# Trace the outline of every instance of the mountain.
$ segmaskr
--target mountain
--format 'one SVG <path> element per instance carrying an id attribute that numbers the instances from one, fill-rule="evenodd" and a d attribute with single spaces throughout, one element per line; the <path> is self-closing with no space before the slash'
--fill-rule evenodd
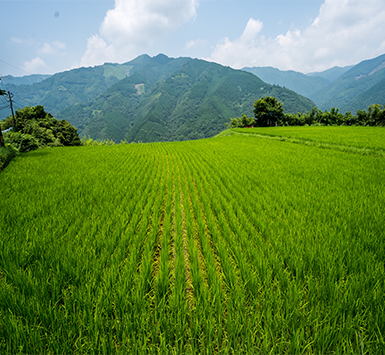
<path id="1" fill-rule="evenodd" d="M 327 80 L 330 82 L 332 82 L 336 80 L 342 75 L 354 66 L 352 65 L 350 66 L 340 67 L 336 66 L 334 67 L 321 72 L 315 72 L 307 73 L 306 75 L 310 77 L 319 77 Z"/>
<path id="2" fill-rule="evenodd" d="M 359 110 L 366 110 L 370 105 L 375 104 L 385 105 L 385 78 L 379 82 L 357 96 L 347 105 L 342 108 L 342 112 L 350 111 L 355 113 Z"/>
<path id="3" fill-rule="evenodd" d="M 265 83 L 253 74 L 197 59 L 185 58 L 169 58 L 163 55 L 158 55 L 150 60 L 138 71 L 116 83 L 90 103 L 73 105 L 58 113 L 57 117 L 67 120 L 83 133 L 99 139 L 109 139 L 147 142 L 183 140 L 210 137 L 220 132 L 231 117 L 237 117 L 244 113 L 251 116 L 254 101 L 263 96 L 275 96 L 283 102 L 286 112 L 308 111 L 315 105 L 312 101 L 287 89 Z"/>
<path id="4" fill-rule="evenodd" d="M 8 87 L 8 85 L 12 85 L 16 86 L 23 85 L 30 85 L 35 83 L 40 82 L 50 77 L 52 75 L 48 75 L 37 74 L 33 75 L 29 75 L 20 77 L 15 77 L 11 75 L 9 75 L 1 77 L 0 86 L 4 87 Z"/>
<path id="5" fill-rule="evenodd" d="M 354 66 L 338 67 L 334 67 L 322 72 L 316 72 L 305 74 L 293 71 L 282 71 L 278 69 L 270 67 L 263 67 L 243 68 L 243 70 L 253 73 L 267 83 L 281 85 L 311 99 L 322 110 L 329 110 L 334 107 L 339 108 L 341 112 L 350 111 L 355 114 L 358 109 L 365 109 L 372 104 L 384 104 L 384 96 L 381 95 L 383 86 L 381 83 L 385 78 L 385 54 L 373 59 L 363 61 Z"/>
<path id="6" fill-rule="evenodd" d="M 321 77 L 313 76 L 308 76 L 299 72 L 291 71 L 282 71 L 278 69 L 271 67 L 246 67 L 241 69 L 252 73 L 258 77 L 262 80 L 270 84 L 274 84 L 282 86 L 290 89 L 296 92 L 301 95 L 307 96 L 310 93 L 321 88 L 325 87 L 330 84 L 330 80 Z"/>
<path id="7" fill-rule="evenodd" d="M 45 109 L 59 119 L 65 119 L 78 129 L 78 132 L 99 139 L 106 139 L 150 142 L 195 139 L 213 136 L 222 130 L 231 117 L 239 117 L 244 113 L 251 116 L 254 101 L 263 96 L 275 96 L 284 103 L 285 112 L 308 111 L 315 105 L 312 101 L 288 89 L 265 83 L 253 74 L 197 59 L 185 58 L 170 58 L 161 54 L 155 57 L 144 55 L 124 64 L 107 63 L 100 66 L 76 69 L 55 74 L 41 82 L 30 85 L 8 85 L 7 89 L 13 93 L 15 104 L 28 105 L 43 105 Z"/>
<path id="8" fill-rule="evenodd" d="M 54 115 L 65 108 L 69 106 L 82 103 L 86 103 L 96 98 L 115 83 L 140 69 L 147 61 L 152 58 L 147 55 L 142 55 L 134 60 L 124 64 L 115 64 L 109 63 L 99 66 L 84 68 L 80 68 L 55 74 L 40 82 L 30 85 L 20 85 L 8 84 L 5 88 L 14 94 L 15 108 L 22 107 L 28 105 L 32 106 L 39 105 L 43 105 L 47 111 Z M 6 117 L 0 117 L 1 120 Z"/>
<path id="9" fill-rule="evenodd" d="M 362 94 L 366 91 L 365 97 L 370 104 L 380 103 L 375 96 L 369 97 L 369 93 L 376 94 L 375 90 L 369 90 L 374 86 L 385 78 L 385 54 L 376 58 L 363 61 L 351 68 L 336 80 L 327 86 L 319 90 L 308 95 L 317 105 L 321 110 L 329 110 L 333 107 L 340 108 L 342 112 L 349 111 L 355 112 L 353 108 L 357 106 L 357 102 L 353 105 L 354 100 L 358 98 Z"/>

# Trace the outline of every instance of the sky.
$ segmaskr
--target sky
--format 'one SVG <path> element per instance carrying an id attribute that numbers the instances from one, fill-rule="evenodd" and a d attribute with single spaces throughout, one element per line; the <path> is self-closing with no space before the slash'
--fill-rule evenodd
<path id="1" fill-rule="evenodd" d="M 79 67 L 100 65 L 106 62 L 121 63 L 129 61 L 142 54 L 153 56 L 162 53 L 170 57 L 190 57 L 212 61 L 238 69 L 245 67 L 270 66 L 283 70 L 293 70 L 305 73 L 325 70 L 335 66 L 354 65 L 363 60 L 374 58 L 385 53 L 385 0 L 41 0 L 0 0 L 0 75 L 24 76 L 30 74 L 51 74 Z"/>

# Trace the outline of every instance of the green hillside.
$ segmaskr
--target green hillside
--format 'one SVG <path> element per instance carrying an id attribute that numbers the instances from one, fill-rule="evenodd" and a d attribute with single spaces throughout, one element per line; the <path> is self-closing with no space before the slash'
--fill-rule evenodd
<path id="1" fill-rule="evenodd" d="M 329 110 L 333 107 L 340 108 L 346 108 L 350 110 L 349 104 L 358 96 L 362 93 L 368 90 L 379 82 L 385 79 L 385 55 L 383 55 L 373 59 L 364 61 L 358 64 L 349 70 L 339 78 L 328 86 L 308 95 L 317 105 L 321 110 Z M 371 105 L 377 102 L 370 102 Z"/>
<path id="2" fill-rule="evenodd" d="M 1 79 L 0 86 L 7 86 L 12 85 L 16 86 L 23 85 L 30 85 L 35 83 L 40 82 L 52 76 L 50 75 L 36 74 L 32 75 L 28 75 L 20 77 L 15 77 L 11 75 L 3 76 L 1 76 Z"/>
<path id="3" fill-rule="evenodd" d="M 32 85 L 6 86 L 14 94 L 15 108 L 26 105 L 43 105 L 46 111 L 58 118 L 67 120 L 77 128 L 79 133 L 89 135 L 97 139 L 106 139 L 150 142 L 159 141 L 194 139 L 213 136 L 222 130 L 230 117 L 239 116 L 243 113 L 252 114 L 252 103 L 262 96 L 270 95 L 278 97 L 284 103 L 286 112 L 308 111 L 315 105 L 312 101 L 298 95 L 290 90 L 266 84 L 254 76 L 209 62 L 187 58 L 170 58 L 162 54 L 152 58 L 145 54 L 125 64 L 115 64 L 107 63 L 101 66 L 76 69 L 56 74 L 41 82 Z M 10 113 L 3 110 L 4 118 Z"/>
<path id="4" fill-rule="evenodd" d="M 340 67 L 334 67 L 325 71 L 305 74 L 293 71 L 282 71 L 278 69 L 270 67 L 262 67 L 244 68 L 244 70 L 251 72 L 267 83 L 280 85 L 290 89 L 313 100 L 319 109 L 328 111 L 334 107 L 339 108 L 342 113 L 350 111 L 354 114 L 360 109 L 364 110 L 369 106 L 373 104 L 383 104 L 383 84 L 379 84 L 385 79 L 385 54 L 376 58 L 363 61 L 354 66 Z"/>
<path id="5" fill-rule="evenodd" d="M 336 80 L 342 75 L 354 66 L 352 65 L 350 66 L 340 67 L 336 66 L 334 67 L 321 72 L 314 72 L 308 73 L 305 75 L 312 77 L 320 77 L 329 81 L 330 82 L 332 82 Z"/>
<path id="6" fill-rule="evenodd" d="M 123 64 L 115 64 L 107 63 L 101 66 L 76 69 L 55 74 L 40 82 L 29 85 L 18 85 L 6 84 L 6 89 L 14 94 L 15 108 L 22 107 L 28 104 L 31 106 L 43 105 L 47 111 L 54 115 L 68 106 L 79 104 L 86 103 L 96 98 L 105 91 L 113 84 L 136 71 L 150 59 L 148 55 L 143 55 L 130 62 Z M 2 112 L 3 116 L 6 113 Z"/>
<path id="7" fill-rule="evenodd" d="M 337 127 L 333 134 L 324 134 L 329 127 L 298 127 L 292 130 L 279 128 L 286 137 L 304 138 L 303 144 L 253 135 L 237 135 L 192 141 L 89 147 L 46 148 L 17 156 L 0 175 L 0 353 L 55 354 L 89 353 L 162 354 L 232 353 L 263 354 L 385 354 L 385 222 L 383 210 L 385 204 L 384 157 L 365 155 L 363 147 L 371 147 L 373 135 L 377 136 L 378 148 L 385 148 L 385 129 L 371 128 L 363 134 L 365 127 Z M 354 146 L 357 136 L 361 137 L 355 151 L 344 152 L 332 144 Z M 329 149 L 306 143 L 309 137 L 330 144 Z M 274 132 L 272 128 L 257 128 L 258 133 Z M 206 92 L 220 90 L 220 84 Z"/>
<path id="8" fill-rule="evenodd" d="M 341 110 L 346 111 L 356 112 L 359 110 L 364 110 L 371 105 L 376 104 L 385 105 L 385 78 L 379 82 L 371 87 L 367 90 L 360 94 Z"/>
<path id="9" fill-rule="evenodd" d="M 331 81 L 321 77 L 315 76 L 310 76 L 303 74 L 299 72 L 292 71 L 282 71 L 278 69 L 271 67 L 253 67 L 251 68 L 243 68 L 243 70 L 250 72 L 254 74 L 266 83 L 278 85 L 289 89 L 294 91 L 299 94 L 304 96 L 309 97 L 309 94 L 315 91 L 327 86 Z"/>
<path id="10" fill-rule="evenodd" d="M 222 130 L 231 117 L 240 116 L 243 112 L 252 116 L 253 102 L 262 96 L 275 96 L 283 102 L 286 112 L 308 111 L 314 106 L 314 102 L 287 89 L 267 84 L 252 74 L 222 66 L 218 64 L 190 58 L 172 59 L 160 54 L 151 60 L 133 75 L 115 84 L 95 100 L 86 105 L 79 105 L 68 108 L 59 113 L 59 117 L 68 120 L 84 134 L 101 139 L 111 138 L 115 140 L 141 141 L 145 142 L 183 140 L 211 137 Z"/>

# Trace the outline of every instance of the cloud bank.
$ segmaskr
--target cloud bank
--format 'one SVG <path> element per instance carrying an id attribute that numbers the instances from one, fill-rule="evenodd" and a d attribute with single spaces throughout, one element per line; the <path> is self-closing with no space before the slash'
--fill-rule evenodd
<path id="1" fill-rule="evenodd" d="M 23 72 L 24 71 L 28 73 L 36 73 L 43 74 L 49 71 L 49 67 L 48 66 L 40 57 L 37 57 L 29 61 L 24 62 L 23 68 Z"/>
<path id="2" fill-rule="evenodd" d="M 213 61 L 236 68 L 241 68 L 247 66 L 271 66 L 286 70 L 295 70 L 303 72 L 324 70 L 336 65 L 342 66 L 357 63 L 362 60 L 380 55 L 385 52 L 385 0 L 326 0 L 322 6 L 316 19 L 304 31 L 296 30 L 289 31 L 274 38 L 265 38 L 262 34 L 263 22 L 250 18 L 242 35 L 234 41 L 225 38 L 217 44 L 208 60 Z"/>
<path id="3" fill-rule="evenodd" d="M 84 66 L 102 64 L 107 61 L 114 62 L 124 61 L 131 57 L 141 54 L 145 51 L 158 39 L 196 16 L 196 11 L 198 4 L 197 0 L 115 0 L 115 5 L 114 9 L 108 11 L 100 28 L 100 33 L 89 38 L 87 42 L 87 49 L 81 60 L 80 65 Z"/>

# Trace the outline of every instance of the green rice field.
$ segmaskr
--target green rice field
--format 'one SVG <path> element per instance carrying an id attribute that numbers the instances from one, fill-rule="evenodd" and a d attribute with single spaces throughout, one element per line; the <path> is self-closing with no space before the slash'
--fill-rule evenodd
<path id="1" fill-rule="evenodd" d="M 341 126 L 300 127 L 295 126 L 289 127 L 277 127 L 255 128 L 241 128 L 231 130 L 238 133 L 244 133 L 276 137 L 287 138 L 293 141 L 317 143 L 324 146 L 327 144 L 334 147 L 338 146 L 340 147 L 364 149 L 385 154 L 385 127 L 373 127 L 355 126 L 351 127 Z"/>
<path id="2" fill-rule="evenodd" d="M 377 154 L 361 153 L 363 147 L 375 148 L 374 153 L 385 149 L 385 130 L 381 128 L 360 131 L 350 126 L 328 131 L 323 127 L 304 127 L 278 132 L 271 128 L 247 129 L 247 135 L 237 134 L 196 141 L 41 149 L 18 156 L 0 174 L 0 353 L 60 354 L 75 353 L 125 353 L 290 354 L 385 354 L 385 157 Z M 310 144 L 295 144 L 289 140 L 265 139 L 259 135 L 271 135 L 330 143 L 329 150 Z M 332 148 L 334 144 L 358 148 L 350 151 Z"/>

